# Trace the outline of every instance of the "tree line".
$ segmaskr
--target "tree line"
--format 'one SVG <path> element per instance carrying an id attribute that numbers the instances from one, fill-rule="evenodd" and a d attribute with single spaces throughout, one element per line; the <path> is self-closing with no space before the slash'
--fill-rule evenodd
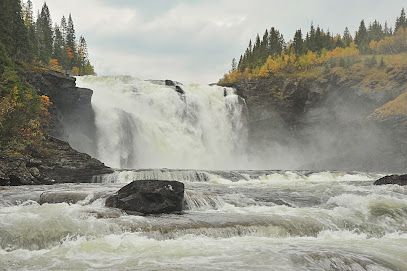
<path id="1" fill-rule="evenodd" d="M 0 37 L 0 43 L 3 44 L 9 57 L 16 61 L 27 62 L 29 63 L 42 64 L 56 70 L 68 72 L 73 75 L 90 75 L 95 74 L 94 69 L 90 62 L 87 45 L 85 38 L 82 35 L 77 41 L 73 20 L 70 13 L 67 20 L 65 16 L 63 16 L 59 25 L 57 23 L 53 24 L 48 6 L 45 1 L 40 11 L 38 10 L 36 17 L 34 16 L 33 5 L 31 0 L 21 3 L 20 0 L 2 0 L 0 4 Z"/>
<path id="2" fill-rule="evenodd" d="M 297 30 L 294 35 L 293 40 L 285 42 L 283 35 L 273 27 L 269 30 L 266 29 L 262 37 L 257 34 L 254 44 L 250 39 L 248 46 L 245 51 L 240 57 L 237 63 L 235 58 L 232 61 L 232 70 L 220 81 L 232 81 L 240 79 L 238 78 L 266 77 L 273 73 L 281 71 L 289 72 L 293 70 L 302 70 L 337 59 L 342 58 L 340 63 L 345 62 L 347 58 L 361 54 L 395 54 L 407 51 L 407 21 L 404 7 L 401 11 L 400 16 L 396 18 L 394 29 L 388 26 L 387 22 L 383 25 L 376 20 L 367 26 L 364 20 L 361 21 L 358 29 L 353 36 L 346 26 L 343 35 L 338 34 L 334 35 L 328 30 L 326 31 L 319 26 L 315 27 L 312 23 L 309 30 L 305 35 L 301 29 Z"/>
<path id="3" fill-rule="evenodd" d="M 21 3 L 20 0 L 0 0 L 0 154 L 10 156 L 28 155 L 38 157 L 50 155 L 46 147 L 46 137 L 51 118 L 48 110 L 52 103 L 46 95 L 38 95 L 34 87 L 29 84 L 21 74 L 24 69 L 29 68 L 34 70 L 43 69 L 51 69 L 69 73 L 73 75 L 79 75 L 94 74 L 94 70 L 90 62 L 85 38 L 81 37 L 77 42 L 73 21 L 70 14 L 67 19 L 63 16 L 60 25 L 53 25 L 48 7 L 45 2 L 41 10 L 34 19 L 32 2 L 29 0 L 25 3 Z"/>

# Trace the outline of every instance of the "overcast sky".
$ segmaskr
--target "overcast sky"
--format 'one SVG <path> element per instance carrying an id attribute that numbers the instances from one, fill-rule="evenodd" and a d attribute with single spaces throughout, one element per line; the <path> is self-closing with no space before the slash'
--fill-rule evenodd
<path id="1" fill-rule="evenodd" d="M 131 75 L 144 79 L 171 79 L 187 83 L 210 83 L 215 82 L 230 69 L 232 58 L 238 59 L 247 46 L 249 39 L 255 39 L 256 33 L 262 34 L 273 26 L 281 31 L 286 41 L 293 38 L 295 30 L 300 28 L 306 32 L 312 23 L 334 33 L 342 33 L 346 25 L 353 34 L 362 19 L 369 23 L 377 19 L 382 23 L 386 21 L 393 26 L 396 18 L 400 13 L 402 7 L 407 8 L 407 0 L 261 0 L 69 0 L 48 0 L 47 4 L 50 10 L 53 22 L 59 24 L 62 16 L 72 14 L 77 37 L 83 35 L 87 41 L 91 60 L 98 75 Z M 35 11 L 41 8 L 44 0 L 32 0 Z"/>

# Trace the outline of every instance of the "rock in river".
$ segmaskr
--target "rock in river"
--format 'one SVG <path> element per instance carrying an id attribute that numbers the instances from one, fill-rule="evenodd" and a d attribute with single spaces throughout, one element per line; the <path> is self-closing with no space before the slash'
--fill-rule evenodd
<path id="1" fill-rule="evenodd" d="M 133 212 L 140 213 L 144 215 L 152 214 L 173 213 L 181 212 L 183 210 L 184 196 L 184 184 L 180 182 L 174 181 L 150 180 L 141 180 L 139 181 L 134 181 L 120 189 L 117 193 L 106 200 L 106 206 L 111 207 L 119 208 L 131 213 Z"/>
<path id="2" fill-rule="evenodd" d="M 402 186 L 407 185 L 407 175 L 390 175 L 381 178 L 373 183 L 375 184 L 373 185 L 378 185 L 395 184 L 400 185 Z"/>

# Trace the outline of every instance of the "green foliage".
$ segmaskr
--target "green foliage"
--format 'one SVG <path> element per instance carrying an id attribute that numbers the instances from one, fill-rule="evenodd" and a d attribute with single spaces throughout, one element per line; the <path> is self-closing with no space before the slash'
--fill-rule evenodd
<path id="1" fill-rule="evenodd" d="M 359 54 L 366 55 L 374 52 L 382 54 L 399 54 L 407 51 L 407 30 L 403 29 L 407 26 L 407 20 L 403 8 L 401 14 L 396 21 L 396 27 L 397 31 L 394 31 L 385 23 L 384 27 L 376 20 L 367 27 L 364 20 L 361 21 L 358 30 L 353 38 L 347 26 L 342 36 L 338 34 L 334 36 L 328 31 L 324 31 L 319 25 L 315 28 L 312 23 L 309 30 L 303 38 L 303 33 L 301 29 L 297 30 L 293 38 L 292 42 L 285 43 L 284 38 L 274 26 L 269 30 L 265 30 L 262 40 L 258 33 L 253 46 L 251 39 L 243 55 L 241 55 L 237 66 L 237 70 L 232 69 L 221 81 L 229 83 L 234 80 L 260 78 L 268 77 L 272 74 L 283 73 L 292 73 L 303 72 L 316 67 L 325 65 L 325 72 L 329 68 L 333 68 L 338 65 L 343 68 L 348 68 L 357 63 L 361 62 L 362 57 L 357 57 Z M 377 65 L 377 60 L 373 57 L 366 59 L 365 66 L 369 67 Z M 385 64 L 380 63 L 379 68 Z"/>
<path id="2" fill-rule="evenodd" d="M 42 147 L 44 136 L 48 129 L 50 116 L 47 108 L 50 104 L 48 97 L 44 96 L 41 97 L 37 95 L 33 87 L 26 82 L 20 79 L 16 71 L 9 69 L 2 74 L 0 81 L 0 91 L 1 95 L 0 112 L 0 150 L 4 151 L 8 149 L 16 151 L 25 154 L 30 154 Z"/>
<path id="3" fill-rule="evenodd" d="M 365 63 L 364 63 L 366 67 L 372 67 L 376 65 L 377 65 L 377 60 L 375 55 L 374 54 L 371 58 L 367 58 L 365 59 Z"/>
<path id="4" fill-rule="evenodd" d="M 36 27 L 37 31 L 38 41 L 38 59 L 44 63 L 48 63 L 51 59 L 52 54 L 53 50 L 53 35 L 52 22 L 50 14 L 48 7 L 45 2 L 37 19 Z"/>
<path id="5" fill-rule="evenodd" d="M 50 11 L 46 3 L 42 6 L 41 12 L 39 12 L 35 22 L 33 14 L 33 6 L 31 0 L 29 0 L 25 3 L 18 0 L 1 0 L 0 5 L 0 42 L 4 45 L 0 49 L 0 57 L 2 61 L 0 65 L 0 72 L 4 71 L 4 66 L 8 65 L 3 50 L 14 61 L 25 62 L 45 66 L 51 69 L 59 71 L 65 71 L 74 75 L 80 75 L 95 74 L 89 58 L 87 46 L 84 37 L 80 37 L 79 42 L 76 41 L 76 37 L 73 20 L 70 14 L 67 21 L 63 15 L 60 28 L 56 23 L 53 28 Z"/>
<path id="6" fill-rule="evenodd" d="M 6 49 L 4 45 L 0 42 L 0 74 L 2 74 L 5 70 L 8 67 L 12 67 L 12 61 L 9 57 L 6 51 Z"/>
<path id="7" fill-rule="evenodd" d="M 90 62 L 86 41 L 82 36 L 77 44 L 76 40 L 72 17 L 70 15 L 68 22 L 61 20 L 61 28 L 56 24 L 54 29 L 48 7 L 45 3 L 34 22 L 32 1 L 28 0 L 25 4 L 18 0 L 0 0 L 0 152 L 29 155 L 39 155 L 42 151 L 50 120 L 48 109 L 51 103 L 47 96 L 39 96 L 33 87 L 20 77 L 16 69 L 31 67 L 31 69 L 44 70 L 52 69 L 61 71 L 65 70 L 69 72 L 74 71 L 76 75 L 95 74 L 94 69 Z"/>
<path id="8" fill-rule="evenodd" d="M 381 68 L 385 67 L 384 59 L 382 56 L 378 67 Z"/>
<path id="9" fill-rule="evenodd" d="M 400 28 L 407 28 L 407 20 L 404 8 L 401 11 L 400 17 L 397 17 L 395 25 L 395 32 Z"/>
<path id="10" fill-rule="evenodd" d="M 27 34 L 27 29 L 24 23 L 22 13 L 20 2 L 19 0 L 2 0 L 0 3 L 0 41 L 5 47 L 7 52 L 10 57 L 16 60 L 27 60 L 30 54 L 29 49 L 29 45 L 27 42 L 28 37 Z"/>

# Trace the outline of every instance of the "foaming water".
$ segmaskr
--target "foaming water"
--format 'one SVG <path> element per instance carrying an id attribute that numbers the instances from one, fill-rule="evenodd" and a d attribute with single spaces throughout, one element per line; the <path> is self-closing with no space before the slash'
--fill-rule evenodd
<path id="1" fill-rule="evenodd" d="M 245 108 L 244 101 L 235 94 L 233 89 L 203 85 L 177 85 L 184 93 L 177 92 L 174 86 L 167 86 L 161 82 L 142 81 L 136 78 L 125 76 L 111 76 L 107 77 L 77 77 L 77 86 L 91 88 L 94 92 L 92 99 L 92 106 L 95 112 L 96 126 L 97 158 L 114 168 L 193 168 L 220 169 L 241 167 L 248 162 L 245 155 L 247 134 L 244 123 L 243 112 Z M 75 145 L 79 149 L 85 151 L 87 146 Z"/>
<path id="2" fill-rule="evenodd" d="M 12 187 L 1 192 L 3 197 L 0 203 L 0 269 L 11 270 L 235 270 L 407 270 L 407 188 L 399 186 L 374 186 L 373 182 L 380 174 L 352 172 L 255 171 L 140 170 L 136 171 L 122 171 L 97 179 L 100 183 L 25 187 Z M 181 181 L 185 184 L 185 210 L 182 215 L 134 216 L 104 206 L 105 197 L 134 179 L 143 180 L 152 176 Z M 75 203 L 37 204 L 44 192 L 52 194 L 89 194 L 85 198 Z"/>

